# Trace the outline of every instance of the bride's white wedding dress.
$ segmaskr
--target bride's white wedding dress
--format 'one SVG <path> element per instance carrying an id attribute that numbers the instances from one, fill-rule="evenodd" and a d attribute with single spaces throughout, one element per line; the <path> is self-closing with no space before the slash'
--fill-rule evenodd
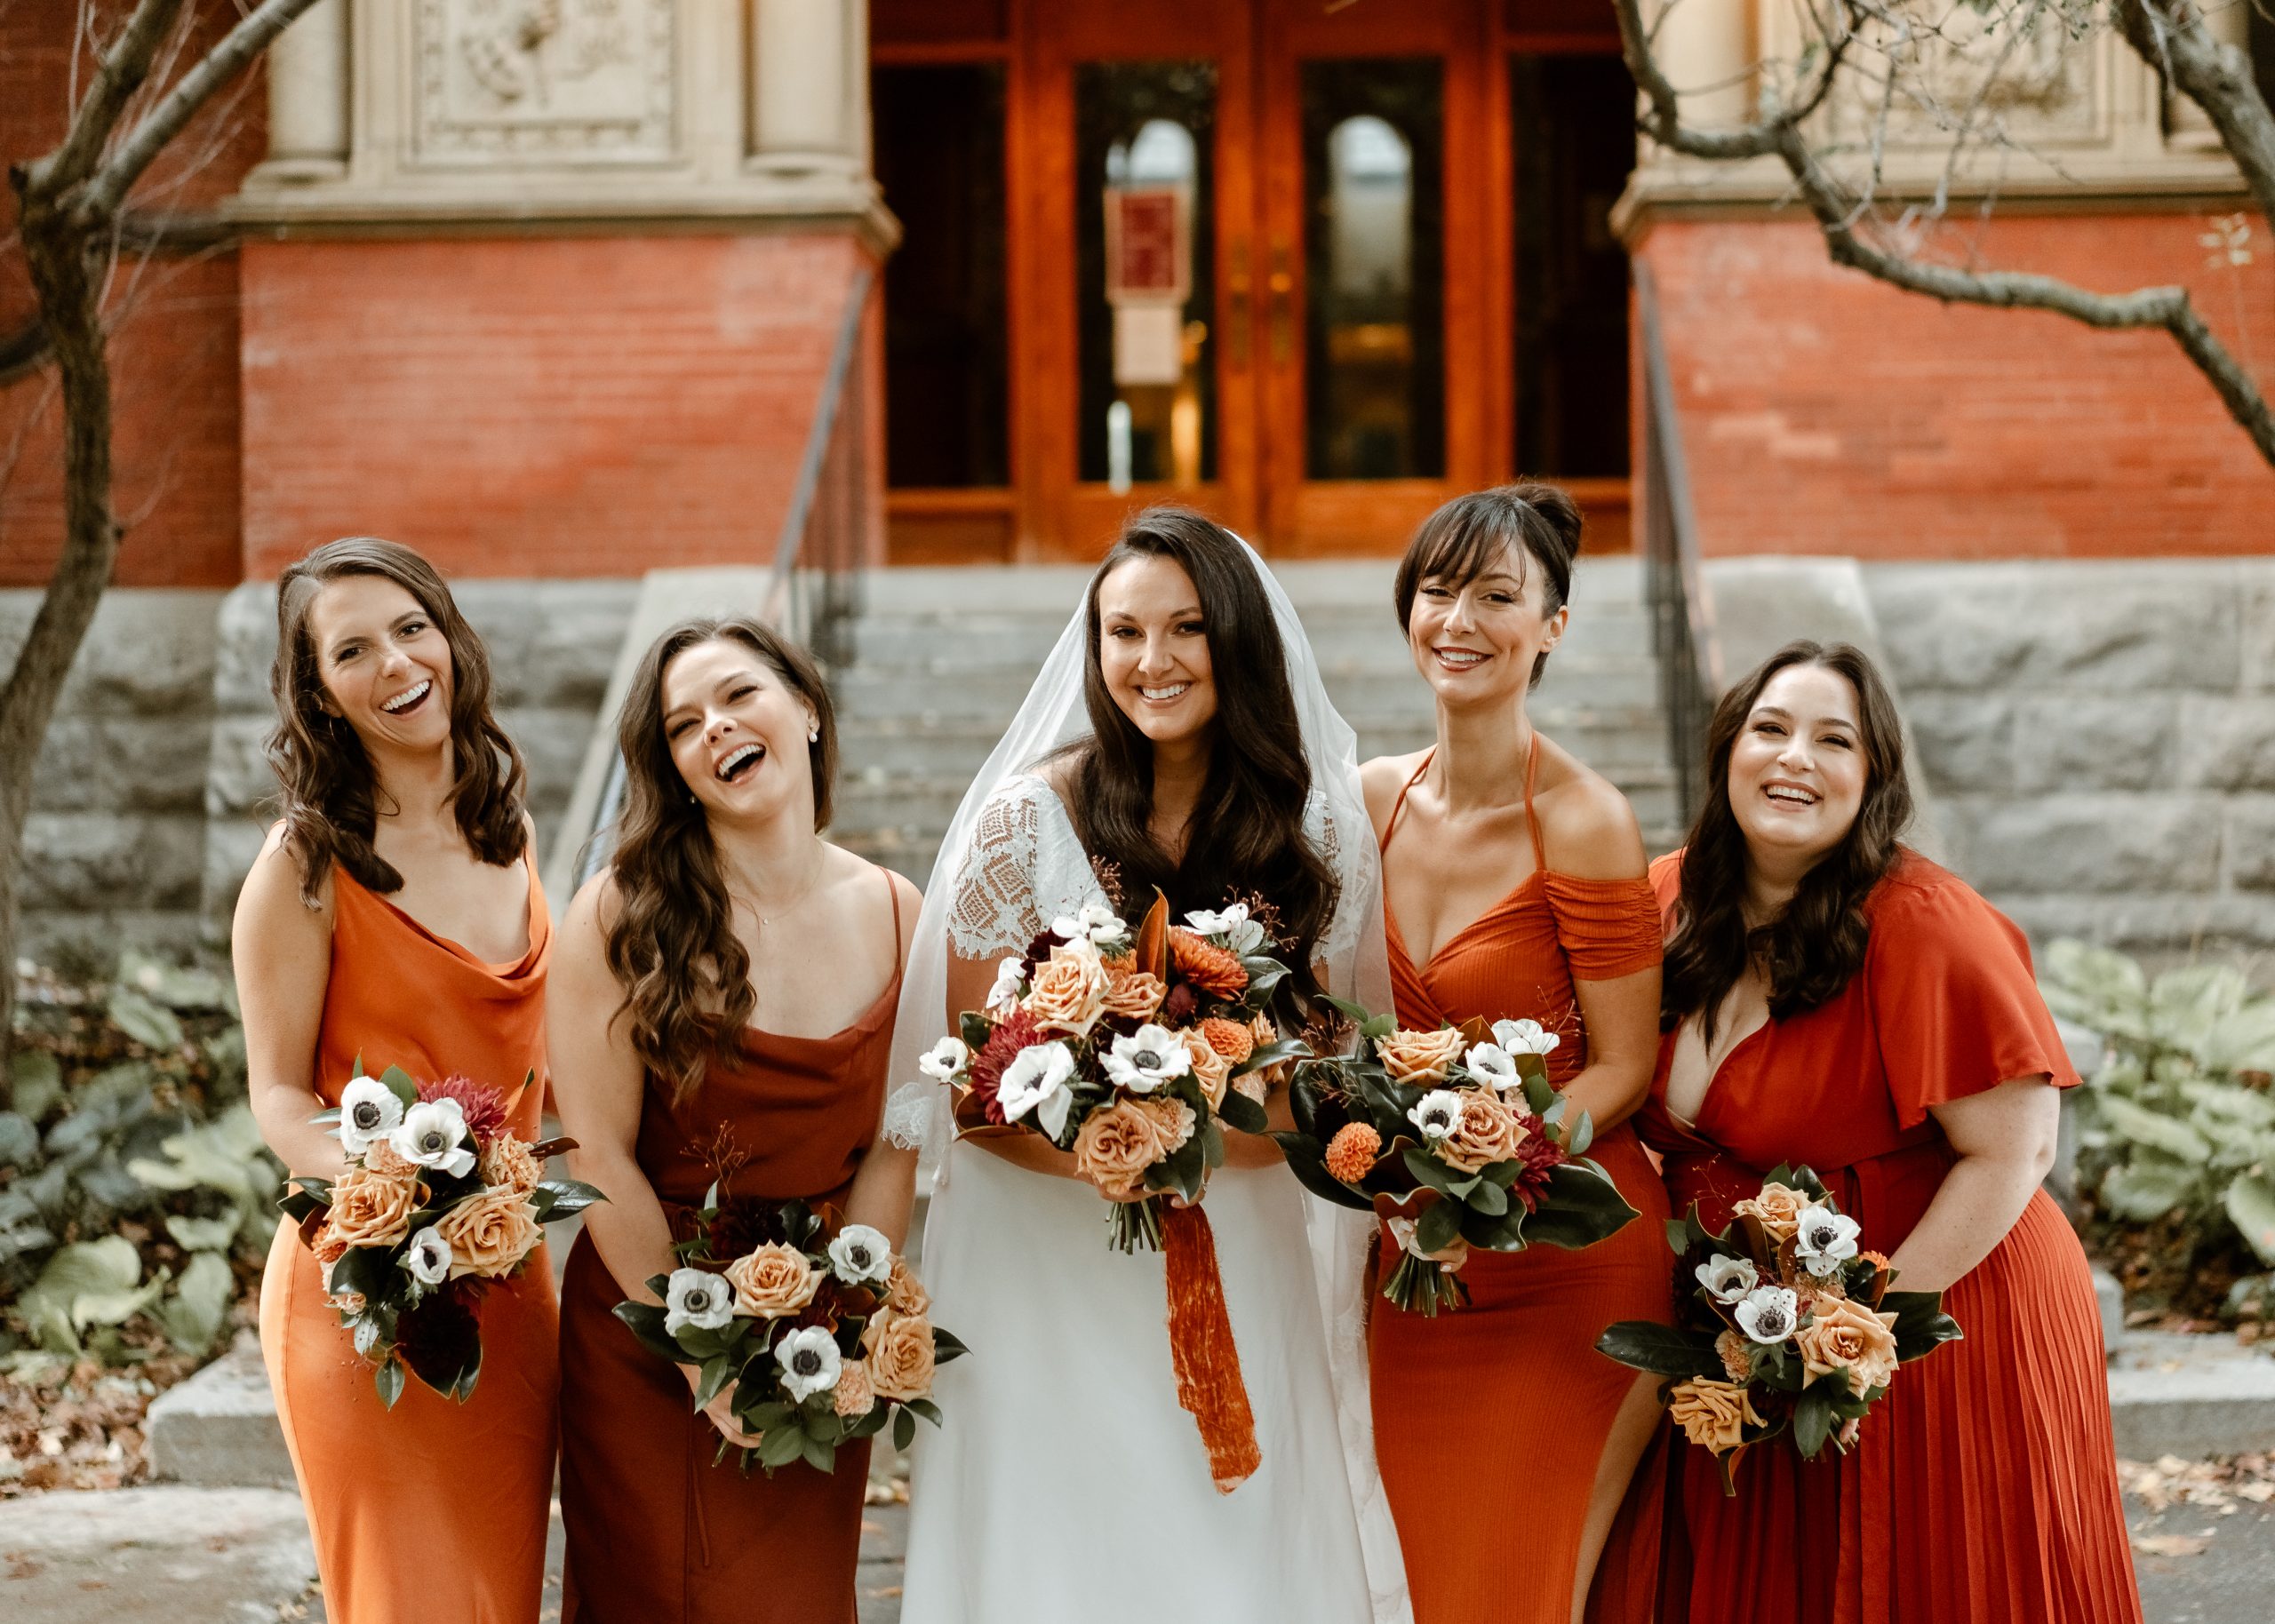
<path id="1" fill-rule="evenodd" d="M 945 1421 L 915 1446 L 903 1624 L 1407 1624 L 1411 1618 L 1394 1528 L 1373 1461 L 1359 1277 L 1369 1221 L 1308 1197 L 1284 1166 L 1217 1169 L 1204 1198 L 1262 1462 L 1231 1494 L 1218 1493 L 1195 1420 L 1177 1403 L 1161 1255 L 1109 1247 L 1105 1202 L 1089 1183 L 1021 1170 L 975 1143 L 951 1143 L 946 1090 L 914 1079 L 916 1058 L 946 1030 L 946 958 L 990 960 L 1021 951 L 1055 919 L 1106 900 L 1066 808 L 1034 766 L 1087 727 L 1082 700 L 1086 616 L 1079 607 L 947 833 L 909 959 L 894 1042 L 895 1095 L 886 1132 L 902 1143 L 923 1143 L 938 1165 L 921 1262 L 937 1323 L 964 1339 L 971 1354 L 941 1368 L 935 1390 Z M 1329 705 L 1293 607 L 1251 552 L 1279 626 L 1314 787 L 1306 832 L 1339 878 L 1338 908 L 1317 953 L 1337 993 L 1388 1007 L 1378 868 L 1356 773 L 1355 737 Z"/>

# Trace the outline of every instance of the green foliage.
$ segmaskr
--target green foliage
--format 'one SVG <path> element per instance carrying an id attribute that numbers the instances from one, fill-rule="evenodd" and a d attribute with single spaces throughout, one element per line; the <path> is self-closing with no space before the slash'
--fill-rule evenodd
<path id="1" fill-rule="evenodd" d="M 2191 964 L 2150 978 L 2135 960 L 2110 950 L 2063 940 L 2048 952 L 2040 985 L 2052 1009 L 2101 1033 L 2107 1046 L 2104 1062 L 2090 1077 L 2080 1120 L 2078 1187 L 2103 1239 L 2120 1240 L 2153 1226 L 2153 1246 L 2180 1271 L 2220 1254 L 2247 1270 L 2275 1264 L 2275 997 L 2255 991 L 2240 969 L 2227 964 Z"/>
<path id="2" fill-rule="evenodd" d="M 165 1347 L 196 1355 L 212 1349 L 267 1242 L 281 1171 L 263 1145 L 244 1096 L 244 1047 L 233 990 L 222 976 L 126 952 L 110 981 L 87 987 L 37 977 L 18 1006 L 12 1109 L 0 1112 L 0 1357 L 29 1345 L 59 1356 L 137 1361 Z"/>

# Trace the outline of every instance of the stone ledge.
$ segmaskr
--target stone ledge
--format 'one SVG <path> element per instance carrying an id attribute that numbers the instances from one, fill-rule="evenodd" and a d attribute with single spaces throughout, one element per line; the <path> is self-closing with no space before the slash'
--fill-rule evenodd
<path id="1" fill-rule="evenodd" d="M 119 1620 L 166 1620 L 172 1624 L 249 1624 L 286 1617 L 316 1578 L 305 1515 L 297 1493 L 277 1489 L 145 1486 L 102 1493 L 57 1492 L 0 1501 L 0 1548 L 10 1559 L 0 1589 L 7 1617 L 51 1624 L 118 1624 Z"/>
<path id="2" fill-rule="evenodd" d="M 2111 1361 L 2110 1392 L 2118 1455 L 2121 1458 L 2151 1461 L 2168 1453 L 2186 1459 L 2275 1450 L 2275 1357 L 2227 1336 L 2130 1332 Z"/>
<path id="3" fill-rule="evenodd" d="M 211 1486 L 291 1486 L 295 1477 L 275 1412 L 274 1397 L 257 1340 L 248 1332 L 221 1357 L 159 1397 L 148 1412 L 148 1445 L 153 1477 L 158 1482 Z"/>

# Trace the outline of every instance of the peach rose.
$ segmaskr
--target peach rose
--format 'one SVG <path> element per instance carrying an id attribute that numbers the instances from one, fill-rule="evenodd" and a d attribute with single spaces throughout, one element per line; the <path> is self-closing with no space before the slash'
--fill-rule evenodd
<path id="1" fill-rule="evenodd" d="M 895 1256 L 887 1286 L 886 1302 L 893 1311 L 921 1316 L 929 1312 L 930 1302 L 929 1294 L 917 1276 L 901 1258 Z"/>
<path id="2" fill-rule="evenodd" d="M 1748 1382 L 1752 1375 L 1751 1346 L 1747 1339 L 1736 1331 L 1726 1329 L 1717 1336 L 1714 1348 L 1722 1363 L 1726 1374 L 1731 1381 L 1742 1384 Z"/>
<path id="3" fill-rule="evenodd" d="M 1459 1029 L 1448 1027 L 1427 1032 L 1400 1029 L 1377 1043 L 1377 1055 L 1393 1079 L 1410 1086 L 1427 1087 L 1442 1083 L 1451 1064 L 1464 1053 L 1467 1042 Z"/>
<path id="4" fill-rule="evenodd" d="M 1743 1428 L 1765 1424 L 1752 1406 L 1749 1390 L 1739 1384 L 1695 1377 L 1673 1388 L 1669 1405 L 1669 1415 L 1682 1429 L 1690 1442 L 1720 1455 L 1733 1450 L 1744 1443 Z"/>
<path id="5" fill-rule="evenodd" d="M 869 1413 L 874 1407 L 875 1395 L 866 1366 L 858 1359 L 842 1364 L 838 1382 L 834 1391 L 834 1411 L 837 1415 L 850 1419 L 857 1419 Z"/>
<path id="6" fill-rule="evenodd" d="M 802 1252 L 784 1244 L 769 1242 L 730 1264 L 724 1274 L 736 1294 L 734 1313 L 747 1318 L 778 1318 L 798 1313 L 812 1301 L 821 1280 Z"/>
<path id="7" fill-rule="evenodd" d="M 1178 1034 L 1185 1043 L 1191 1057 L 1192 1071 L 1210 1109 L 1215 1111 L 1220 1107 L 1228 1086 L 1233 1060 L 1215 1047 L 1201 1031 L 1187 1030 Z"/>
<path id="8" fill-rule="evenodd" d="M 927 1396 L 932 1385 L 935 1360 L 932 1329 L 924 1316 L 887 1312 L 871 1318 L 863 1333 L 862 1346 L 868 1381 L 876 1397 L 900 1403 Z"/>
<path id="9" fill-rule="evenodd" d="M 1150 1021 L 1159 1009 L 1168 990 L 1163 981 L 1149 973 L 1138 971 L 1129 960 L 1108 961 L 1107 966 L 1107 986 L 1102 1001 L 1106 1014 L 1139 1022 Z"/>
<path id="10" fill-rule="evenodd" d="M 472 1274 L 490 1278 L 503 1277 L 518 1266 L 542 1238 L 542 1230 L 531 1212 L 527 1196 L 517 1190 L 498 1187 L 469 1197 L 446 1213 L 435 1226 L 451 1250 L 451 1278 Z"/>
<path id="11" fill-rule="evenodd" d="M 1780 1245 L 1794 1237 L 1801 1211 L 1813 1203 L 1804 1193 L 1774 1182 L 1764 1184 L 1758 1197 L 1736 1202 L 1734 1210 L 1736 1214 L 1752 1216 L 1760 1222 L 1773 1245 Z"/>
<path id="12" fill-rule="evenodd" d="M 1145 1173 L 1164 1155 L 1160 1123 L 1153 1114 L 1141 1108 L 1143 1102 L 1125 1098 L 1092 1111 L 1078 1132 L 1073 1148 L 1076 1174 L 1093 1182 L 1103 1192 L 1118 1193 L 1132 1191 L 1142 1182 Z"/>
<path id="13" fill-rule="evenodd" d="M 1196 1124 L 1196 1118 L 1191 1107 L 1183 1101 L 1173 1097 L 1157 1095 L 1131 1101 L 1133 1104 L 1153 1119 L 1162 1157 L 1173 1155 L 1191 1141 Z"/>
<path id="14" fill-rule="evenodd" d="M 1462 1173 L 1474 1173 L 1492 1162 L 1515 1158 L 1528 1133 L 1515 1111 L 1497 1096 L 1486 1091 L 1461 1091 L 1462 1114 L 1457 1128 L 1434 1146 L 1440 1159 Z"/>
<path id="15" fill-rule="evenodd" d="M 320 1258 L 327 1246 L 348 1247 L 397 1245 L 409 1236 L 409 1220 L 419 1208 L 420 1186 L 416 1177 L 379 1172 L 369 1167 L 352 1168 L 331 1185 L 330 1208 L 315 1245 Z"/>
<path id="16" fill-rule="evenodd" d="M 1845 1371 L 1852 1391 L 1860 1396 L 1870 1389 L 1886 1387 L 1892 1380 L 1898 1364 L 1893 1331 L 1896 1315 L 1879 1313 L 1846 1300 L 1820 1296 L 1813 1305 L 1815 1318 L 1798 1332 L 1794 1341 L 1802 1356 L 1806 1372 L 1812 1380 L 1838 1369 Z"/>
<path id="17" fill-rule="evenodd" d="M 524 1142 L 511 1134 L 501 1133 L 493 1136 L 479 1155 L 478 1168 L 485 1186 L 507 1188 L 524 1196 L 534 1190 L 543 1176 L 543 1168 Z"/>
<path id="18" fill-rule="evenodd" d="M 1094 945 L 1084 938 L 1054 946 L 1049 961 L 1036 968 L 1024 1007 L 1042 1031 L 1077 1036 L 1086 1035 L 1104 1013 L 1109 975 Z"/>

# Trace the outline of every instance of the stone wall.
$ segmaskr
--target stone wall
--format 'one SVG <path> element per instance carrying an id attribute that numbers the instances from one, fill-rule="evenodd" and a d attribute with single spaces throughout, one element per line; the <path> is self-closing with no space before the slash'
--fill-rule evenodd
<path id="1" fill-rule="evenodd" d="M 2165 957 L 2193 951 L 2275 951 L 2275 560 L 1878 565 L 1865 570 L 1879 628 L 1926 767 L 1952 864 L 2040 939 L 2074 935 Z"/>

